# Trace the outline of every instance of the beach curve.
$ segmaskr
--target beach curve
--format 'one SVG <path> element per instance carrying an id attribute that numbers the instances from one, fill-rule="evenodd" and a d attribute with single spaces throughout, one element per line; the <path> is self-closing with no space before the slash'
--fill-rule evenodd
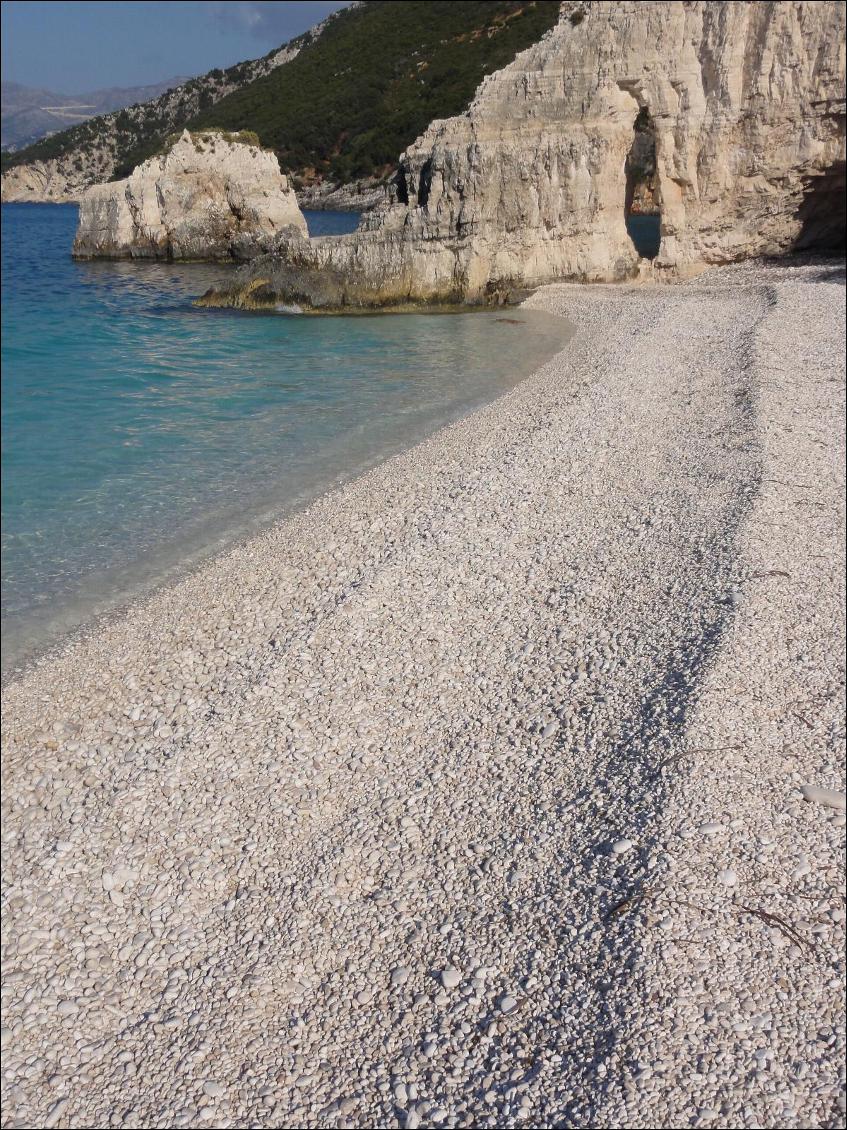
<path id="1" fill-rule="evenodd" d="M 843 268 L 813 265 L 726 267 L 678 287 L 545 286 L 529 303 L 567 316 L 579 329 L 567 350 L 504 396 L 69 645 L 4 688 L 5 930 L 4 1098 L 19 1125 L 599 1125 L 841 1125 L 843 943 L 843 815 L 803 799 L 802 784 L 841 790 L 843 543 Z"/>

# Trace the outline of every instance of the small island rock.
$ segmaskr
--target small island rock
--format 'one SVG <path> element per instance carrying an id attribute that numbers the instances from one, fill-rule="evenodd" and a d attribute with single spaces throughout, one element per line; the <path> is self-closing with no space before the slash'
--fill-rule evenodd
<path id="1" fill-rule="evenodd" d="M 128 178 L 90 188 L 82 198 L 73 253 L 76 259 L 147 258 L 173 260 L 245 260 L 274 249 L 281 235 L 294 239 L 307 236 L 306 223 L 287 178 L 280 171 L 275 154 L 261 148 L 250 134 L 229 135 L 218 132 L 190 133 L 186 130 L 163 152 L 140 164 Z"/>

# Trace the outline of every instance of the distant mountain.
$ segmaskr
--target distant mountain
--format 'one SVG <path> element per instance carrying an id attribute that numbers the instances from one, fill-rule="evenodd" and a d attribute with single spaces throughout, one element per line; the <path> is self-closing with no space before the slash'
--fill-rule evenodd
<path id="1" fill-rule="evenodd" d="M 416 139 L 433 119 L 456 115 L 468 105 L 483 78 L 511 62 L 517 53 L 533 44 L 559 20 L 559 0 L 372 0 L 349 5 L 266 57 L 195 78 L 149 102 L 87 121 L 3 158 L 3 199 L 75 199 L 90 185 L 126 176 L 137 164 L 159 151 L 169 134 L 182 129 L 254 130 L 263 145 L 274 150 L 298 188 L 316 189 L 370 179 L 373 184 L 388 175 L 402 150 Z"/>
<path id="2" fill-rule="evenodd" d="M 79 95 L 69 95 L 9 82 L 0 83 L 0 146 L 6 150 L 17 150 L 32 144 L 40 139 L 102 114 L 156 98 L 165 91 L 186 81 L 184 77 L 175 77 L 164 82 L 137 87 L 101 89 Z"/>

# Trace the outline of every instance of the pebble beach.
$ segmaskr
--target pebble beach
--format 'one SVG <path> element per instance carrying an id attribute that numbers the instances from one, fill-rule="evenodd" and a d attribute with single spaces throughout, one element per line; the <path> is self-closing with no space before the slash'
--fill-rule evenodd
<path id="1" fill-rule="evenodd" d="M 724 267 L 677 286 L 545 286 L 526 305 L 566 317 L 577 331 L 565 350 L 500 399 L 72 640 L 7 683 L 3 692 L 3 1127 L 845 1127 L 844 266 L 824 262 Z"/>

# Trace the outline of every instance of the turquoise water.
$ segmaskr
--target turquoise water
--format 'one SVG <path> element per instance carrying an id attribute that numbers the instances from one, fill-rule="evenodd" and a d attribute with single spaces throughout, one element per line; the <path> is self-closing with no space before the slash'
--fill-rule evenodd
<path id="1" fill-rule="evenodd" d="M 563 346 L 565 323 L 537 312 L 509 311 L 507 322 L 498 313 L 312 318 L 195 309 L 190 302 L 226 272 L 226 267 L 140 263 L 74 263 L 69 254 L 76 222 L 75 206 L 3 205 L 3 392 L 3 592 L 4 666 L 8 667 L 90 617 L 363 470 L 503 391 Z M 351 215 L 318 213 L 309 217 L 314 231 L 346 230 L 356 220 Z"/>

